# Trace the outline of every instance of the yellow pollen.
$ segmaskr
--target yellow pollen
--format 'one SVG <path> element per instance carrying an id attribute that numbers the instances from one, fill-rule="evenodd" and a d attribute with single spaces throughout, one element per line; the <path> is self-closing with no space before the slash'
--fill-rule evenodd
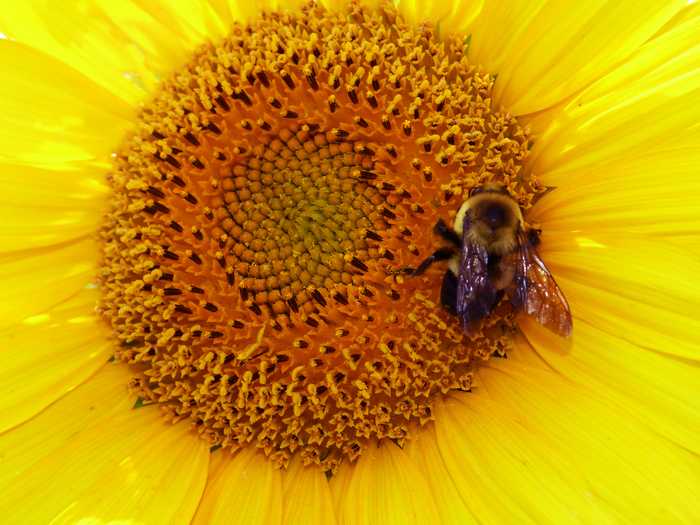
<path id="1" fill-rule="evenodd" d="M 294 454 L 329 471 L 361 454 L 370 439 L 408 440 L 411 423 L 425 424 L 433 418 L 433 404 L 450 389 L 470 389 L 475 365 L 495 353 L 504 354 L 514 317 L 509 305 L 497 307 L 478 336 L 467 339 L 455 318 L 439 305 L 443 268 L 436 266 L 418 278 L 408 276 L 440 243 L 431 230 L 440 217 L 449 222 L 472 186 L 493 182 L 509 187 L 525 210 L 544 189 L 533 179 L 522 179 L 518 171 L 528 151 L 529 135 L 510 114 L 489 109 L 493 77 L 467 62 L 465 38 L 455 35 L 438 43 L 436 28 L 408 26 L 390 4 L 374 11 L 354 1 L 341 13 L 328 12 L 312 3 L 295 13 L 266 12 L 248 25 L 237 23 L 222 43 L 202 45 L 187 65 L 166 77 L 154 99 L 140 109 L 140 124 L 119 149 L 108 179 L 113 194 L 103 227 L 102 312 L 115 336 L 115 357 L 143 368 L 130 382 L 147 402 L 163 403 L 168 420 L 186 420 L 211 446 L 262 448 L 278 466 L 285 466 Z"/>

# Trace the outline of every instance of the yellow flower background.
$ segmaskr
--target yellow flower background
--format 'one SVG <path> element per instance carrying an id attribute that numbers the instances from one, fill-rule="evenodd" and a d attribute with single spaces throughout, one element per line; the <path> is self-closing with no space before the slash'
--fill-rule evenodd
<path id="1" fill-rule="evenodd" d="M 129 366 L 108 362 L 113 350 L 105 324 L 93 315 L 100 291 L 92 284 L 100 255 L 95 243 L 108 195 L 103 182 L 113 150 L 136 120 L 134 107 L 148 100 L 162 74 L 182 66 L 199 43 L 224 37 L 233 21 L 254 16 L 261 5 L 222 0 L 91 0 L 51 2 L 13 0 L 0 7 L 0 225 L 0 400 L 0 522 L 11 524 L 240 524 L 698 523 L 700 514 L 700 7 L 680 1 L 625 1 L 513 0 L 400 2 L 399 10 L 410 23 L 440 22 L 440 31 L 471 35 L 468 60 L 497 76 L 491 106 L 505 108 L 533 130 L 533 145 L 525 168 L 556 189 L 531 210 L 544 232 L 540 254 L 568 298 L 574 318 L 574 335 L 565 341 L 524 317 L 507 359 L 491 359 L 480 368 L 471 392 L 455 392 L 437 405 L 435 417 L 401 448 L 386 440 L 353 463 L 344 462 L 329 482 L 322 471 L 295 458 L 287 469 L 277 469 L 255 447 L 210 453 L 208 444 L 184 424 L 165 423 L 158 407 L 133 408 L 137 398 L 128 393 Z M 280 2 L 279 9 L 299 9 L 299 2 Z"/>

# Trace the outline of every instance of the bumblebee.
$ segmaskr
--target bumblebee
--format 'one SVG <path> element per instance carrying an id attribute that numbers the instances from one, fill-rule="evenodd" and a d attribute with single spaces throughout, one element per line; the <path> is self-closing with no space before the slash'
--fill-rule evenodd
<path id="1" fill-rule="evenodd" d="M 563 294 L 538 254 L 536 248 L 540 242 L 538 231 L 525 225 L 521 208 L 506 189 L 492 183 L 470 189 L 469 197 L 458 210 L 453 229 L 440 218 L 433 230 L 452 246 L 438 249 L 411 274 L 415 276 L 423 274 L 434 262 L 448 260 L 448 267 L 442 283 L 441 300 L 448 311 L 459 318 L 462 329 L 469 337 L 476 333 L 481 323 L 506 296 L 515 308 L 532 316 L 543 325 L 565 338 L 571 335 L 573 327 L 569 306 Z"/>

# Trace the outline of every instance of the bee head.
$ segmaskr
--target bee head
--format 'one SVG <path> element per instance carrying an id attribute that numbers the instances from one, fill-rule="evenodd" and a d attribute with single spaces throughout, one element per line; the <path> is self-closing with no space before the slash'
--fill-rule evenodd
<path id="1" fill-rule="evenodd" d="M 496 185 L 490 184 L 481 187 L 472 193 L 466 204 L 470 212 L 470 227 L 467 235 L 470 242 L 480 246 L 485 246 L 491 254 L 501 255 L 513 250 L 516 243 L 516 232 L 522 216 L 517 202 L 510 197 L 504 189 Z"/>
<path id="2" fill-rule="evenodd" d="M 499 202 L 486 202 L 481 206 L 479 208 L 479 219 L 490 232 L 494 232 L 503 227 L 508 227 L 510 223 L 509 210 Z"/>
<path id="3" fill-rule="evenodd" d="M 468 196 L 471 197 L 481 194 L 485 193 L 498 194 L 506 196 L 511 196 L 507 188 L 493 183 L 487 183 L 483 185 L 471 187 L 468 192 Z"/>

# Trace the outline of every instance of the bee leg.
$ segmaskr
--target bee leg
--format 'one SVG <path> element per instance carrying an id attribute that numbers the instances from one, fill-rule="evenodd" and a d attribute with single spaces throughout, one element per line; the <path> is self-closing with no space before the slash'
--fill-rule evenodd
<path id="1" fill-rule="evenodd" d="M 456 307 L 457 298 L 458 278 L 452 271 L 448 269 L 445 274 L 444 277 L 441 290 L 441 301 L 443 305 L 451 315 L 457 316 L 457 305 Z"/>
<path id="2" fill-rule="evenodd" d="M 454 255 L 454 251 L 449 248 L 440 248 L 424 261 L 420 265 L 411 275 L 411 277 L 419 276 L 425 272 L 430 265 L 435 262 L 450 259 Z"/>
<path id="3" fill-rule="evenodd" d="M 495 299 L 491 307 L 491 310 L 495 309 L 498 305 L 504 296 L 505 294 L 505 290 L 501 290 L 496 293 L 496 295 Z"/>
<path id="4" fill-rule="evenodd" d="M 434 233 L 440 236 L 444 239 L 456 246 L 461 247 L 462 240 L 460 236 L 451 228 L 445 223 L 443 219 L 439 219 L 434 228 Z"/>
<path id="5" fill-rule="evenodd" d="M 528 238 L 532 245 L 536 247 L 541 243 L 540 239 L 540 235 L 542 232 L 542 230 L 534 229 L 535 228 L 528 230 Z"/>

